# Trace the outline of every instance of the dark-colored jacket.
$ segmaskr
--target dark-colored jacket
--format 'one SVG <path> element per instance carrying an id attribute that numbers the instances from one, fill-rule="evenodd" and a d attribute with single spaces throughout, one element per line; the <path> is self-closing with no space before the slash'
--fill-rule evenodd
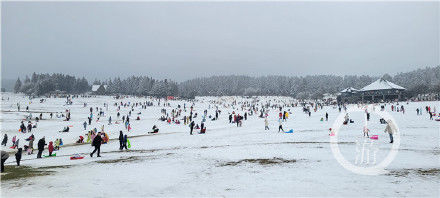
<path id="1" fill-rule="evenodd" d="M 8 137 L 6 133 L 2 141 L 2 145 L 3 144 L 7 143 Z"/>
<path id="2" fill-rule="evenodd" d="M 123 131 L 120 131 L 119 140 L 121 142 L 123 142 L 124 138 L 124 136 L 122 132 Z"/>
<path id="3" fill-rule="evenodd" d="M 17 161 L 21 160 L 22 156 L 22 148 L 19 148 L 17 153 L 15 155 Z"/>
<path id="4" fill-rule="evenodd" d="M 102 138 L 101 135 L 97 135 L 93 140 L 93 144 L 92 145 L 96 147 L 99 147 L 100 146 L 102 142 Z"/>
<path id="5" fill-rule="evenodd" d="M 46 145 L 45 140 L 44 138 L 43 138 L 39 140 L 38 143 L 38 150 L 44 150 L 44 146 Z"/>

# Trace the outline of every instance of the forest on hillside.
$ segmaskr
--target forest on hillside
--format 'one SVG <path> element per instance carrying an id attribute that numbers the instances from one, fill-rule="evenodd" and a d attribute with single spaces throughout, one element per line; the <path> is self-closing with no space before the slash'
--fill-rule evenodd
<path id="1" fill-rule="evenodd" d="M 197 78 L 178 83 L 169 79 L 159 80 L 144 76 L 134 76 L 123 79 L 119 77 L 101 81 L 96 79 L 92 84 L 99 85 L 103 84 L 107 85 L 106 94 L 110 95 L 121 94 L 128 95 L 151 96 L 161 97 L 172 96 L 179 96 L 185 98 L 193 98 L 196 96 L 226 96 L 233 95 L 244 96 L 271 95 L 290 96 L 301 99 L 309 98 L 314 99 L 320 98 L 326 93 L 334 94 L 348 87 L 352 87 L 359 89 L 371 83 L 379 78 L 383 78 L 406 88 L 406 92 L 408 96 L 414 96 L 418 94 L 433 93 L 440 93 L 440 66 L 419 69 L 409 72 L 399 73 L 393 76 L 386 74 L 382 76 L 354 75 L 339 76 L 333 75 L 284 76 L 267 76 L 253 77 L 241 75 L 215 76 L 201 78 Z M 82 94 L 91 91 L 91 85 L 84 77 L 80 78 L 68 75 L 60 74 L 39 74 L 33 73 L 31 77 L 25 76 L 23 81 L 18 77 L 14 87 L 14 92 L 21 92 L 30 95 L 43 95 L 57 91 L 59 91 L 70 94 Z"/>

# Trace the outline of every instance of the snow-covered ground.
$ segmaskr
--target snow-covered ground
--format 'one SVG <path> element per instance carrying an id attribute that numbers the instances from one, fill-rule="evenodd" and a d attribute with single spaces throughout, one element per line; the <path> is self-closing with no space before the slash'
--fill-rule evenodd
<path id="1" fill-rule="evenodd" d="M 38 97 L 30 101 L 26 96 L 7 93 L 2 94 L 1 131 L 9 135 L 8 146 L 1 149 L 12 153 L 11 140 L 15 134 L 20 140 L 20 148 L 31 133 L 24 134 L 17 131 L 21 122 L 29 113 L 25 111 L 27 105 L 34 118 L 44 111 L 43 118 L 33 132 L 36 138 L 35 148 L 39 139 L 45 136 L 47 143 L 61 137 L 66 145 L 57 152 L 57 157 L 36 159 L 36 152 L 32 155 L 24 154 L 21 165 L 36 167 L 54 167 L 48 169 L 56 172 L 46 176 L 29 177 L 25 179 L 2 181 L 1 190 L 2 197 L 59 196 L 76 197 L 91 196 L 96 197 L 145 196 L 243 196 L 247 197 L 258 196 L 418 196 L 439 197 L 440 172 L 439 147 L 440 122 L 431 120 L 425 110 L 425 105 L 440 111 L 440 102 L 420 102 L 402 103 L 405 107 L 405 114 L 391 110 L 391 105 L 387 104 L 386 109 L 395 119 L 400 130 L 400 147 L 396 158 L 386 169 L 389 173 L 373 176 L 359 175 L 343 168 L 336 160 L 330 148 L 329 129 L 340 114 L 337 107 L 327 106 L 312 112 L 310 117 L 302 111 L 302 107 L 286 107 L 282 109 L 291 112 L 287 121 L 282 124 L 285 130 L 293 129 L 294 133 L 278 133 L 278 109 L 274 108 L 269 111 L 270 130 L 264 130 L 264 120 L 257 115 L 249 116 L 241 128 L 229 123 L 228 116 L 232 111 L 244 115 L 240 104 L 231 106 L 233 99 L 239 102 L 253 100 L 236 97 L 204 97 L 195 102 L 194 109 L 199 115 L 195 120 L 200 124 L 204 109 L 208 109 L 208 115 L 215 115 L 216 104 L 221 111 L 220 119 L 216 121 L 206 120 L 207 133 L 190 135 L 188 125 L 169 124 L 158 120 L 161 115 L 161 109 L 165 108 L 169 112 L 180 104 L 183 110 L 184 101 L 169 101 L 170 107 L 157 106 L 157 101 L 151 106 L 144 109 L 135 107 L 131 117 L 132 130 L 128 133 L 123 124 L 115 124 L 117 108 L 114 103 L 138 102 L 151 101 L 150 99 L 133 97 L 122 99 L 100 96 L 88 98 L 73 98 L 73 105 L 66 105 L 66 98 L 50 98 L 41 104 Z M 94 128 L 100 129 L 103 124 L 110 138 L 118 138 L 120 129 L 130 136 L 131 148 L 127 151 L 119 151 L 119 142 L 115 140 L 101 146 L 102 158 L 92 158 L 88 155 L 93 149 L 90 144 L 69 146 L 77 140 L 79 136 Z M 364 125 L 364 112 L 354 112 L 349 115 L 356 123 L 342 126 L 338 136 L 340 150 L 347 160 L 354 164 L 355 160 L 357 143 L 368 139 L 362 138 L 362 129 Z M 384 133 L 385 125 L 379 123 L 379 116 L 372 112 L 369 124 L 370 135 L 378 135 L 379 139 L 375 142 L 378 150 L 377 161 L 381 162 L 391 149 L 388 135 Z M 90 106 L 102 108 L 107 115 L 96 122 L 96 114 L 91 126 L 84 130 L 82 123 L 87 120 Z M 259 97 L 259 104 L 268 102 L 272 104 L 293 103 L 292 99 L 281 97 Z M 72 119 L 68 122 L 56 117 L 56 112 L 63 112 L 70 109 Z M 156 135 L 146 134 L 155 123 L 161 131 Z M 81 153 L 86 158 L 79 160 L 70 160 L 70 156 L 75 153 Z M 186 102 L 186 112 L 182 110 L 182 116 L 189 115 L 190 102 Z M 121 116 L 126 115 L 131 108 L 120 107 Z M 66 133 L 57 132 L 66 126 L 72 126 L 70 132 Z M 12 154 L 5 164 L 15 165 L 15 159 Z M 423 108 L 423 115 L 417 116 L 415 108 Z M 329 115 L 329 121 L 320 121 L 327 111 Z M 54 118 L 50 120 L 47 112 L 54 112 Z M 108 116 L 112 116 L 113 124 L 108 125 Z M 17 112 L 17 103 L 21 104 L 21 111 Z M 141 112 L 139 121 L 135 120 L 138 112 Z M 104 103 L 109 104 L 108 110 L 104 107 Z"/>

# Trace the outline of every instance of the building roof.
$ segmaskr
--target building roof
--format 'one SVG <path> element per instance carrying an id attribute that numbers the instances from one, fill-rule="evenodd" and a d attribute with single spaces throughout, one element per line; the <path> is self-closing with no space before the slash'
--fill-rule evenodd
<path id="1" fill-rule="evenodd" d="M 100 87 L 102 85 L 92 85 L 92 92 L 96 92 Z M 107 90 L 107 85 L 103 85 L 105 90 L 106 88 Z"/>
<path id="2" fill-rule="evenodd" d="M 404 90 L 406 89 L 402 87 L 386 80 L 382 78 L 381 78 L 366 86 L 359 91 L 365 91 L 382 90 L 386 90 L 395 89 L 400 90 Z"/>
<path id="3" fill-rule="evenodd" d="M 359 91 L 359 90 L 356 89 L 352 87 L 349 87 L 341 91 L 339 92 L 341 93 L 355 93 Z"/>

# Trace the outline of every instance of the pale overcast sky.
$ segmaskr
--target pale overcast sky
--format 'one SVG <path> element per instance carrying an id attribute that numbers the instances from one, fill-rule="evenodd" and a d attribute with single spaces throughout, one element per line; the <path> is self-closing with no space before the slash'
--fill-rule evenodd
<path id="1" fill-rule="evenodd" d="M 425 2 L 273 2 L 76 2 L 3 2 L 1 11 L 2 33 L 2 79 L 12 79 L 32 73 L 59 72 L 100 79 L 118 76 L 145 75 L 161 79 L 168 78 L 181 81 L 197 77 L 216 75 L 241 74 L 256 76 L 264 75 L 351 74 L 381 75 L 385 73 L 395 74 L 401 71 L 408 71 L 429 66 L 439 65 L 439 11 L 440 7 L 439 2 Z"/>

